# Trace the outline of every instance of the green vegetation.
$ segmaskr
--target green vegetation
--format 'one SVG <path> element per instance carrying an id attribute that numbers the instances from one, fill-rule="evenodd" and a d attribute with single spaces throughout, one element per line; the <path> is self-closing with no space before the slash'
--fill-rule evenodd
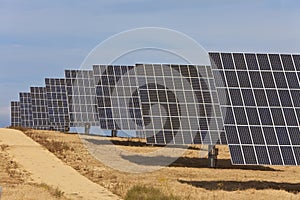
<path id="1" fill-rule="evenodd" d="M 134 186 L 128 191 L 126 195 L 125 200 L 179 200 L 179 198 L 172 195 L 167 195 L 161 192 L 160 190 L 153 187 L 141 186 L 137 185 L 135 186 Z"/>

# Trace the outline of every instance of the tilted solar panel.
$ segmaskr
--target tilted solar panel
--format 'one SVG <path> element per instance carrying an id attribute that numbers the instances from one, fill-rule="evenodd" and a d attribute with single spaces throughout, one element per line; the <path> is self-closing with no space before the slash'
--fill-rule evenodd
<path id="1" fill-rule="evenodd" d="M 32 110 L 31 98 L 31 94 L 26 92 L 21 92 L 20 94 L 19 92 L 20 104 L 20 111 L 21 125 L 22 127 L 31 128 L 33 127 Z"/>
<path id="2" fill-rule="evenodd" d="M 100 126 L 102 129 L 115 130 L 142 130 L 142 120 L 138 94 L 138 88 L 136 80 L 136 76 L 132 74 L 134 66 L 130 66 L 94 65 L 93 70 L 95 79 L 96 89 L 96 93 L 99 117 L 100 121 Z"/>
<path id="3" fill-rule="evenodd" d="M 300 165 L 300 105 L 299 101 L 300 93 L 300 87 L 299 83 L 300 73 L 300 60 L 298 55 L 278 54 L 261 54 L 239 53 L 209 53 L 210 56 L 214 75 L 216 79 L 218 94 L 226 94 L 220 99 L 224 120 L 224 125 L 232 159 L 233 164 L 249 164 L 254 165 L 258 164 L 269 165 Z"/>
<path id="4" fill-rule="evenodd" d="M 165 144 L 169 143 L 174 144 L 213 144 L 218 143 L 227 144 L 223 129 L 223 125 L 220 108 L 211 69 L 210 67 L 189 65 L 166 65 L 138 64 L 135 66 L 112 66 L 100 65 L 94 66 L 94 72 L 101 128 L 108 129 L 137 130 L 143 130 L 146 132 L 147 142 L 157 144 Z"/>
<path id="5" fill-rule="evenodd" d="M 22 126 L 21 125 L 20 109 L 20 102 L 18 101 L 12 101 L 11 104 L 11 126 L 16 127 Z"/>
<path id="6" fill-rule="evenodd" d="M 64 131 L 70 127 L 69 110 L 66 88 L 66 83 L 65 79 L 46 78 L 45 80 L 47 96 L 47 102 L 49 115 L 50 123 L 50 129 L 58 130 L 59 131 Z"/>
<path id="7" fill-rule="evenodd" d="M 47 95 L 46 88 L 44 87 L 32 87 L 30 88 L 31 94 L 32 110 L 33 124 L 33 128 L 38 129 L 45 130 L 49 130 L 50 127 L 49 122 L 49 117 L 47 99 Z"/>
<path id="8" fill-rule="evenodd" d="M 96 99 L 96 93 L 94 79 L 94 75 L 92 70 L 65 70 L 66 86 L 67 90 L 69 107 L 70 121 L 70 127 L 84 127 L 86 123 L 90 124 L 92 126 L 101 126 L 99 121 L 97 104 Z"/>

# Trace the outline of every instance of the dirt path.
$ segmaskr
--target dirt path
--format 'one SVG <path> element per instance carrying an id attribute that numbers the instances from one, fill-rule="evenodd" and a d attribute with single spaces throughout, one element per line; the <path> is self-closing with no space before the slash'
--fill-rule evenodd
<path id="1" fill-rule="evenodd" d="M 91 200 L 115 200 L 120 198 L 104 188 L 97 184 L 92 182 L 85 177 L 81 175 L 75 170 L 65 164 L 59 159 L 40 145 L 19 131 L 10 129 L 0 129 L 0 144 L 5 144 L 9 146 L 8 151 L 15 161 L 31 174 L 33 181 L 37 183 L 44 183 L 51 186 L 59 188 L 64 194 L 68 198 L 76 200 L 78 199 Z"/>

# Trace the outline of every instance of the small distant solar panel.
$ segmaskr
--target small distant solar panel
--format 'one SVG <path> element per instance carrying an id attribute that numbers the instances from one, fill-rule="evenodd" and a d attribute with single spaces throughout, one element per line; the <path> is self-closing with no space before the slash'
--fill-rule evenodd
<path id="1" fill-rule="evenodd" d="M 269 165 L 300 165 L 300 159 L 299 152 L 300 148 L 300 105 L 299 101 L 300 93 L 299 79 L 300 74 L 299 67 L 299 56 L 295 55 L 265 54 L 235 53 L 210 53 L 211 62 L 216 80 L 216 86 L 219 94 L 221 93 L 225 94 L 220 101 L 224 119 L 224 125 L 233 164 L 249 164 L 254 165 L 258 164 Z"/>
<path id="2" fill-rule="evenodd" d="M 66 88 L 66 83 L 65 79 L 46 78 L 45 80 L 47 96 L 47 100 L 48 110 L 50 122 L 50 129 L 52 129 L 60 131 L 64 131 L 70 127 L 69 110 L 67 95 Z"/>
<path id="3" fill-rule="evenodd" d="M 20 104 L 20 109 L 21 125 L 22 127 L 31 128 L 33 127 L 32 110 L 31 98 L 31 94 L 30 93 L 22 92 L 20 94 L 19 92 Z"/>
<path id="4" fill-rule="evenodd" d="M 70 127 L 84 127 L 87 123 L 93 126 L 100 126 L 98 114 L 98 110 L 96 98 L 96 92 L 94 80 L 94 75 L 92 70 L 65 70 L 66 85 L 67 89 L 69 107 L 70 121 Z"/>
<path id="5" fill-rule="evenodd" d="M 46 88 L 44 87 L 32 87 L 30 88 L 31 94 L 32 110 L 33 124 L 33 128 L 43 130 L 49 130 L 50 127 L 49 122 L 49 117 L 47 99 L 47 95 Z"/>
<path id="6" fill-rule="evenodd" d="M 12 101 L 11 104 L 11 126 L 16 127 L 22 126 L 21 125 L 20 109 L 20 102 L 16 101 Z"/>

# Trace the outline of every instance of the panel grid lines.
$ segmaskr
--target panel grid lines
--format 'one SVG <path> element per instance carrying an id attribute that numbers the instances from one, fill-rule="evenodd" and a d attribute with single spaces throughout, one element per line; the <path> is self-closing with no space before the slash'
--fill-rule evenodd
<path id="1" fill-rule="evenodd" d="M 266 109 L 268 109 L 271 114 L 270 103 L 268 98 L 265 100 L 267 100 Z M 263 90 L 266 97 L 267 97 L 266 87 L 265 84 L 267 84 L 263 81 L 262 82 L 263 86 Z M 272 125 L 271 123 L 272 127 L 269 127 L 273 129 L 274 133 L 276 132 L 274 125 L 273 127 L 274 121 L 273 117 L 271 117 Z M 268 148 L 267 150 L 268 154 L 269 154 L 270 162 L 270 164 L 274 164 L 272 162 L 272 156 L 271 158 L 270 154 L 274 153 L 272 152 L 270 152 Z M 264 71 L 259 71 L 259 72 L 261 79 L 262 80 L 263 80 L 262 75 L 262 72 Z M 277 144 L 279 144 L 277 135 L 275 133 L 275 139 L 276 137 Z M 280 151 L 280 155 L 279 155 L 281 159 L 281 161 L 283 164 L 282 160 L 282 156 Z M 273 81 L 274 79 L 273 73 L 270 73 L 272 77 Z M 257 96 L 253 97 L 257 100 L 254 101 L 258 102 Z M 269 66 L 269 58 L 267 58 L 268 62 L 267 66 L 268 64 Z M 260 63 L 258 63 L 258 65 L 261 69 Z M 265 134 L 263 134 L 264 136 L 264 138 L 266 138 Z M 268 143 L 266 140 L 266 144 L 268 145 Z M 276 90 L 275 88 L 275 90 L 277 93 L 276 89 L 277 89 L 275 85 Z M 267 73 L 269 72 L 268 70 Z"/>
<path id="2" fill-rule="evenodd" d="M 254 149 L 254 144 L 252 134 L 249 135 L 244 136 L 245 137 L 249 137 L 250 135 L 251 143 L 253 144 L 252 146 Z M 258 159 L 257 158 L 257 153 L 258 152 L 254 151 L 255 155 L 255 163 L 254 162 L 250 164 L 259 164 L 257 162 Z M 246 110 L 244 97 L 241 95 L 241 96 L 243 104 L 243 109 Z M 242 93 L 242 91 L 240 87 L 241 86 L 240 79 L 238 79 L 239 88 L 240 94 L 243 94 Z M 233 63 L 234 61 L 234 66 L 236 70 L 238 65 L 235 61 L 234 59 Z M 246 115 L 246 118 L 247 124 L 251 124 L 249 122 L 248 115 Z M 247 128 L 250 134 L 251 129 L 250 131 L 250 127 L 247 127 Z M 240 142 L 241 142 L 241 137 L 239 134 Z M 244 154 L 244 160 L 248 159 L 246 158 Z M 242 136 L 242 138 L 243 140 L 244 138 Z M 237 75 L 237 72 L 236 73 Z"/>
<path id="3" fill-rule="evenodd" d="M 94 79 L 94 75 L 92 70 L 65 70 L 66 87 L 67 89 L 69 107 L 70 121 L 70 126 L 75 127 L 84 127 L 87 123 L 93 126 L 100 126 L 99 120 L 98 113 L 97 109 L 96 94 Z"/>
<path id="4" fill-rule="evenodd" d="M 300 107 L 298 101 L 300 95 L 299 74 L 295 65 L 295 58 L 298 59 L 296 55 L 263 54 L 235 53 L 210 53 L 214 73 L 224 74 L 225 86 L 218 80 L 216 81 L 218 91 L 224 91 L 228 99 L 222 102 L 221 106 L 223 113 L 227 110 L 226 116 L 223 115 L 226 134 L 232 157 L 233 164 L 255 164 L 254 159 L 259 164 L 286 165 L 296 165 L 300 162 L 296 155 L 296 151 L 298 152 L 300 147 L 300 143 L 297 138 L 300 134 L 299 126 L 300 114 Z M 245 132 L 249 137 L 245 137 Z M 244 60 L 245 64 L 240 60 Z M 240 134 L 243 137 L 239 138 Z M 232 61 L 229 55 L 231 55 Z"/>
<path id="5" fill-rule="evenodd" d="M 218 97 L 211 68 L 207 66 L 179 65 L 155 64 L 138 64 L 134 66 L 125 66 L 95 65 L 93 69 L 96 83 L 96 92 L 101 128 L 108 129 L 137 130 L 140 131 L 144 130 L 148 143 L 163 144 L 171 143 L 174 144 L 195 144 L 199 143 L 212 144 L 216 139 L 218 143 L 226 143 L 226 139 L 219 135 L 219 126 L 223 125 Z M 135 110 L 130 115 L 130 111 Z M 203 72 L 203 76 L 199 75 Z"/>
<path id="6" fill-rule="evenodd" d="M 18 101 L 12 101 L 11 104 L 11 126 L 16 127 L 22 126 L 21 125 L 20 109 L 20 102 Z"/>
<path id="7" fill-rule="evenodd" d="M 19 92 L 20 104 L 20 109 L 21 125 L 22 127 L 31 128 L 32 128 L 33 124 L 32 113 L 31 96 L 30 93 L 26 92 L 21 92 L 20 94 Z"/>
<path id="8" fill-rule="evenodd" d="M 49 117 L 48 110 L 47 99 L 46 88 L 44 87 L 32 87 L 30 88 L 31 94 L 32 111 L 33 121 L 33 128 L 38 129 L 44 130 L 48 130 L 50 128 L 49 123 Z"/>
<path id="9" fill-rule="evenodd" d="M 241 150 L 242 160 L 244 163 L 245 161 L 244 152 L 242 151 Z M 235 124 L 237 124 L 236 115 L 233 115 L 234 123 Z M 228 97 L 231 105 L 232 105 L 232 98 L 230 94 Z M 237 134 L 238 142 L 241 143 L 241 140 L 239 134 Z M 223 59 L 222 60 L 221 58 L 221 62 L 222 66 L 224 66 Z M 226 85 L 228 85 L 228 79 L 225 79 Z M 232 157 L 231 155 L 231 159 L 234 159 L 233 155 Z M 237 131 L 237 127 L 233 127 L 236 129 Z M 229 142 L 228 138 L 227 141 Z M 222 55 L 221 57 L 222 58 Z M 224 120 L 225 122 L 225 119 Z"/>
<path id="10" fill-rule="evenodd" d="M 287 127 L 286 130 L 288 134 L 287 134 L 289 142 L 290 145 L 288 146 L 292 145 L 292 142 L 290 136 L 288 132 L 288 131 Z M 296 164 L 300 164 L 298 163 L 297 162 L 296 156 L 293 149 L 293 148 L 291 148 L 295 162 Z M 285 81 L 288 86 L 288 80 L 286 74 L 287 73 L 284 73 Z M 287 120 L 285 115 L 284 114 L 283 110 L 281 110 L 284 117 L 285 123 L 286 124 L 287 124 Z M 283 164 L 284 162 L 287 166 L 288 163 L 285 163 L 284 157 L 283 157 L 281 149 L 280 148 L 281 155 L 283 159 Z M 280 63 L 283 69 L 284 69 L 282 59 L 280 56 Z M 291 92 L 289 86 L 288 88 L 289 94 L 291 99 L 292 99 L 292 97 Z M 294 109 L 293 109 L 295 115 L 298 121 L 300 120 L 297 115 L 297 114 Z M 293 108 L 295 108 L 294 102 L 292 101 L 291 100 L 292 105 Z M 281 105 L 282 107 L 282 103 L 281 101 Z M 299 78 L 298 81 L 299 83 Z M 277 138 L 278 140 L 278 137 Z"/>
<path id="11" fill-rule="evenodd" d="M 66 86 L 66 80 L 61 78 L 46 78 L 45 80 L 47 95 L 47 100 L 49 116 L 50 124 L 50 129 L 52 129 L 60 131 L 64 131 L 70 127 L 69 110 L 67 95 Z"/>

